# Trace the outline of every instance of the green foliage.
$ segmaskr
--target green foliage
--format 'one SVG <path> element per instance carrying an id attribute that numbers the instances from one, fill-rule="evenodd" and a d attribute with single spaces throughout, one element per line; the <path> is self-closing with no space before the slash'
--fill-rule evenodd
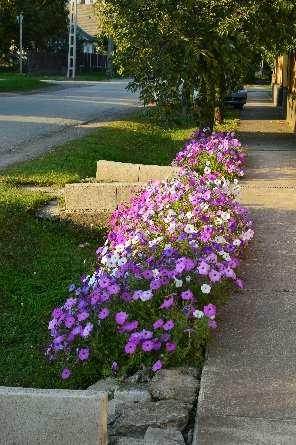
<path id="1" fill-rule="evenodd" d="M 19 32 L 16 16 L 22 11 L 24 16 L 23 27 L 23 40 L 24 48 L 38 50 L 46 48 L 52 40 L 57 41 L 65 37 L 67 32 L 68 0 L 0 0 L 0 59 L 3 55 L 6 59 L 9 54 L 11 45 L 15 44 L 18 48 Z"/>
<path id="2" fill-rule="evenodd" d="M 148 2 L 136 0 L 98 0 L 97 5 L 99 18 L 106 34 L 112 36 L 116 45 L 115 61 L 120 72 L 133 76 L 135 80 L 129 85 L 133 90 L 138 89 L 144 102 L 148 103 L 152 101 L 172 107 L 180 106 L 185 111 L 195 106 L 201 125 L 208 123 L 212 125 L 215 108 L 220 108 L 227 93 L 244 79 L 245 74 L 249 71 L 255 57 L 266 48 L 281 51 L 292 43 L 295 34 L 296 6 L 294 1 L 218 0 L 177 1 L 173 0 L 153 0 Z"/>

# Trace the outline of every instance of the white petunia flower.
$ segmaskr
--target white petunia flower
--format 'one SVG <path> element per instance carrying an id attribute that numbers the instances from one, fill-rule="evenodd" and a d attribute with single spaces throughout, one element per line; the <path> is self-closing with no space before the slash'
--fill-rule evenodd
<path id="1" fill-rule="evenodd" d="M 241 245 L 241 240 L 240 239 L 236 239 L 233 241 L 233 245 L 238 247 L 239 246 Z"/>
<path id="2" fill-rule="evenodd" d="M 179 279 L 175 279 L 175 284 L 176 288 L 181 288 L 183 285 L 183 281 Z"/>
<path id="3" fill-rule="evenodd" d="M 201 287 L 201 290 L 203 294 L 209 294 L 211 291 L 211 286 L 207 284 L 203 284 Z"/>
<path id="4" fill-rule="evenodd" d="M 204 317 L 204 313 L 202 311 L 198 310 L 197 310 L 193 312 L 193 316 L 198 319 L 200 319 Z"/>

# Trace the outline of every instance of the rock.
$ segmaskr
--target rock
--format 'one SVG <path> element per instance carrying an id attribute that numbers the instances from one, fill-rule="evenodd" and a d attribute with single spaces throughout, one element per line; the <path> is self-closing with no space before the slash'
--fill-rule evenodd
<path id="1" fill-rule="evenodd" d="M 190 405 L 182 401 L 166 400 L 168 401 L 151 402 L 129 403 L 119 404 L 116 409 L 117 418 L 109 431 L 111 435 L 125 435 L 129 434 L 135 436 L 140 434 L 144 435 L 148 427 L 161 428 L 174 428 L 182 431 L 187 425 L 189 417 Z"/>
<path id="2" fill-rule="evenodd" d="M 59 218 L 60 213 L 60 209 L 58 200 L 53 200 L 49 202 L 48 202 L 45 206 L 38 210 L 37 215 L 39 218 L 47 220 L 54 220 Z"/>
<path id="3" fill-rule="evenodd" d="M 181 373 L 190 375 L 196 378 L 197 379 L 199 379 L 201 375 L 202 371 L 202 369 L 194 367 L 180 367 L 178 368 L 177 368 Z"/>
<path id="4" fill-rule="evenodd" d="M 128 437 L 116 437 L 111 440 L 110 445 L 145 445 L 144 439 Z"/>
<path id="5" fill-rule="evenodd" d="M 187 434 L 187 444 L 190 445 L 191 445 L 193 441 L 193 437 L 194 433 L 193 429 L 190 429 Z"/>
<path id="6" fill-rule="evenodd" d="M 125 402 L 142 402 L 151 401 L 151 396 L 147 386 L 145 385 L 133 385 L 135 386 L 130 386 L 122 387 L 114 392 L 114 399 L 118 402 L 120 403 Z"/>
<path id="7" fill-rule="evenodd" d="M 183 437 L 180 431 L 172 428 L 166 429 L 149 427 L 144 437 L 144 445 L 185 445 Z"/>
<path id="8" fill-rule="evenodd" d="M 120 386 L 120 384 L 117 379 L 112 377 L 108 377 L 108 378 L 100 380 L 94 384 L 89 387 L 88 386 L 88 390 L 95 390 L 100 391 L 107 392 L 109 396 L 109 398 L 113 398 L 114 394 L 114 393 Z"/>
<path id="9" fill-rule="evenodd" d="M 148 371 L 144 369 L 138 371 L 134 374 L 126 379 L 126 382 L 129 384 L 145 383 L 149 382 L 149 378 Z"/>
<path id="10" fill-rule="evenodd" d="M 170 399 L 186 402 L 193 404 L 197 396 L 197 391 L 199 387 L 199 383 L 197 379 L 188 373 L 184 373 L 183 368 L 178 369 L 163 369 L 156 374 L 151 381 L 149 385 L 149 389 L 153 399 L 158 400 L 172 400 Z"/>

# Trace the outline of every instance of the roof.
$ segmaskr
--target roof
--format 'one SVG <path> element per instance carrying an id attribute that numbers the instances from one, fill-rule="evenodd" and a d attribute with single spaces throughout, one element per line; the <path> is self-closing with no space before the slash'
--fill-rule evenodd
<path id="1" fill-rule="evenodd" d="M 91 40 L 96 37 L 100 30 L 99 27 L 95 11 L 94 5 L 78 4 L 77 7 L 77 25 L 81 31 L 82 37 Z"/>

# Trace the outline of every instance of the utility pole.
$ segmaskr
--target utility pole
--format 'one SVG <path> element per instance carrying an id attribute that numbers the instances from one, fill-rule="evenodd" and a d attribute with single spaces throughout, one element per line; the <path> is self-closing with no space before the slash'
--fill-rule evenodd
<path id="1" fill-rule="evenodd" d="M 23 70 L 23 19 L 24 17 L 22 11 L 17 17 L 17 21 L 19 25 L 19 32 L 20 50 L 19 60 L 20 70 L 20 74 L 22 74 Z"/>
<path id="2" fill-rule="evenodd" d="M 68 63 L 67 78 L 75 80 L 76 70 L 76 52 L 77 30 L 77 0 L 71 0 L 70 4 L 69 29 L 69 42 L 68 59 Z"/>
<path id="3" fill-rule="evenodd" d="M 111 77 L 113 77 L 114 72 L 113 69 L 113 62 L 112 58 L 113 58 L 114 47 L 114 43 L 111 37 L 108 37 L 108 41 L 107 62 L 107 74 Z"/>

